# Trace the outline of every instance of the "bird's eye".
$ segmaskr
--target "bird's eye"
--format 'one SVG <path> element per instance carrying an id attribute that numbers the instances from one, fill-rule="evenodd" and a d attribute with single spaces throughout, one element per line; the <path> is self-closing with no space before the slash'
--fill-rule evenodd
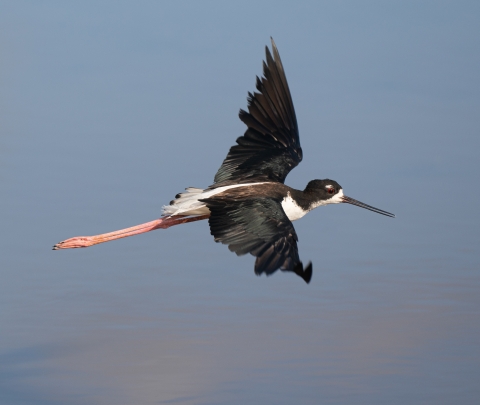
<path id="1" fill-rule="evenodd" d="M 335 190 L 334 188 L 328 188 L 327 190 L 328 194 L 334 194 Z"/>

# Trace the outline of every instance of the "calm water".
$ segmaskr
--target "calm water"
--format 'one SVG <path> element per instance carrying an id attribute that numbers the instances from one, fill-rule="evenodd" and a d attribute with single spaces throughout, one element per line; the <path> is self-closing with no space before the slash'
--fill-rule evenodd
<path id="1" fill-rule="evenodd" d="M 474 3 L 436 3 L 434 7 L 400 3 L 387 7 L 306 3 L 301 7 L 246 3 L 243 8 L 208 2 L 211 7 L 147 4 L 140 7 L 114 3 L 71 5 L 2 2 L 0 20 L 2 31 L 0 161 L 0 277 L 0 404 L 448 404 L 477 404 L 480 397 L 480 354 L 479 151 L 480 62 L 479 7 Z M 309 179 L 331 177 L 344 186 L 345 194 L 398 215 L 394 220 L 351 206 L 321 207 L 295 223 L 302 260 L 313 260 L 314 274 L 310 286 L 292 274 L 255 277 L 252 257 L 235 257 L 226 247 L 214 243 L 206 222 L 184 225 L 81 250 L 51 252 L 51 245 L 68 237 L 109 231 L 157 218 L 163 205 L 186 186 L 208 186 L 228 149 L 244 130 L 236 115 L 262 66 L 263 48 L 271 34 L 276 39 L 289 80 L 300 124 L 304 161 L 287 179 L 287 184 L 302 189 Z"/>

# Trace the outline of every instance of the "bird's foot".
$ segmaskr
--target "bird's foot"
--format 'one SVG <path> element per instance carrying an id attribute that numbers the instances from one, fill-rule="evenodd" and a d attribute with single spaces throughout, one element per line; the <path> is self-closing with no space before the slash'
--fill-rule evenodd
<path id="1" fill-rule="evenodd" d="M 139 234 L 151 231 L 157 229 L 165 229 L 175 225 L 206 219 L 209 217 L 209 214 L 205 215 L 190 217 L 181 217 L 177 216 L 171 217 L 164 217 L 142 224 L 132 227 L 94 236 L 80 236 L 67 239 L 53 246 L 53 250 L 77 248 L 83 248 L 102 243 Z"/>
<path id="2" fill-rule="evenodd" d="M 94 237 L 86 236 L 78 236 L 80 237 L 76 237 L 70 238 L 58 243 L 53 246 L 53 250 L 65 249 L 78 248 L 83 248 L 88 247 L 99 243 L 94 240 Z"/>

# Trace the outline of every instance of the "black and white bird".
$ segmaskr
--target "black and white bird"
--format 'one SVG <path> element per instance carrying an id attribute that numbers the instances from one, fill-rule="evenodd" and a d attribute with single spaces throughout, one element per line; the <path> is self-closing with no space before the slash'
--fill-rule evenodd
<path id="1" fill-rule="evenodd" d="M 256 80 L 257 93 L 248 93 L 248 112 L 240 110 L 239 117 L 247 127 L 246 133 L 236 140 L 237 144 L 232 146 L 214 178 L 214 184 L 207 188 L 187 188 L 185 192 L 176 195 L 169 205 L 163 207 L 162 217 L 153 221 L 122 230 L 94 236 L 70 238 L 55 245 L 53 250 L 85 247 L 158 229 L 189 222 L 207 219 L 215 241 L 228 245 L 229 249 L 238 255 L 251 254 L 256 257 L 255 274 L 271 274 L 278 270 L 293 272 L 309 283 L 312 275 L 312 263 L 304 268 L 298 253 L 298 238 L 292 222 L 301 218 L 315 208 L 330 204 L 349 203 L 389 217 L 395 217 L 390 213 L 373 207 L 346 196 L 340 184 L 333 180 L 327 179 L 310 181 L 304 190 L 296 190 L 284 184 L 287 174 L 302 161 L 302 153 L 296 116 L 289 88 L 277 48 L 272 38 L 272 54 L 266 46 L 266 60 L 263 64 L 263 77 Z"/>

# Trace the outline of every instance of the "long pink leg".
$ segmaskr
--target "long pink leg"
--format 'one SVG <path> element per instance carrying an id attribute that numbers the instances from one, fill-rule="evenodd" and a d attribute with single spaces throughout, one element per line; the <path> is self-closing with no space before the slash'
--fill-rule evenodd
<path id="1" fill-rule="evenodd" d="M 175 225 L 201 220 L 207 219 L 210 215 L 200 215 L 202 216 L 186 217 L 180 216 L 166 217 L 135 226 L 108 233 L 91 236 L 82 236 L 70 238 L 54 245 L 53 250 L 76 248 L 82 248 L 110 241 L 135 235 L 159 229 L 165 229 Z"/>

